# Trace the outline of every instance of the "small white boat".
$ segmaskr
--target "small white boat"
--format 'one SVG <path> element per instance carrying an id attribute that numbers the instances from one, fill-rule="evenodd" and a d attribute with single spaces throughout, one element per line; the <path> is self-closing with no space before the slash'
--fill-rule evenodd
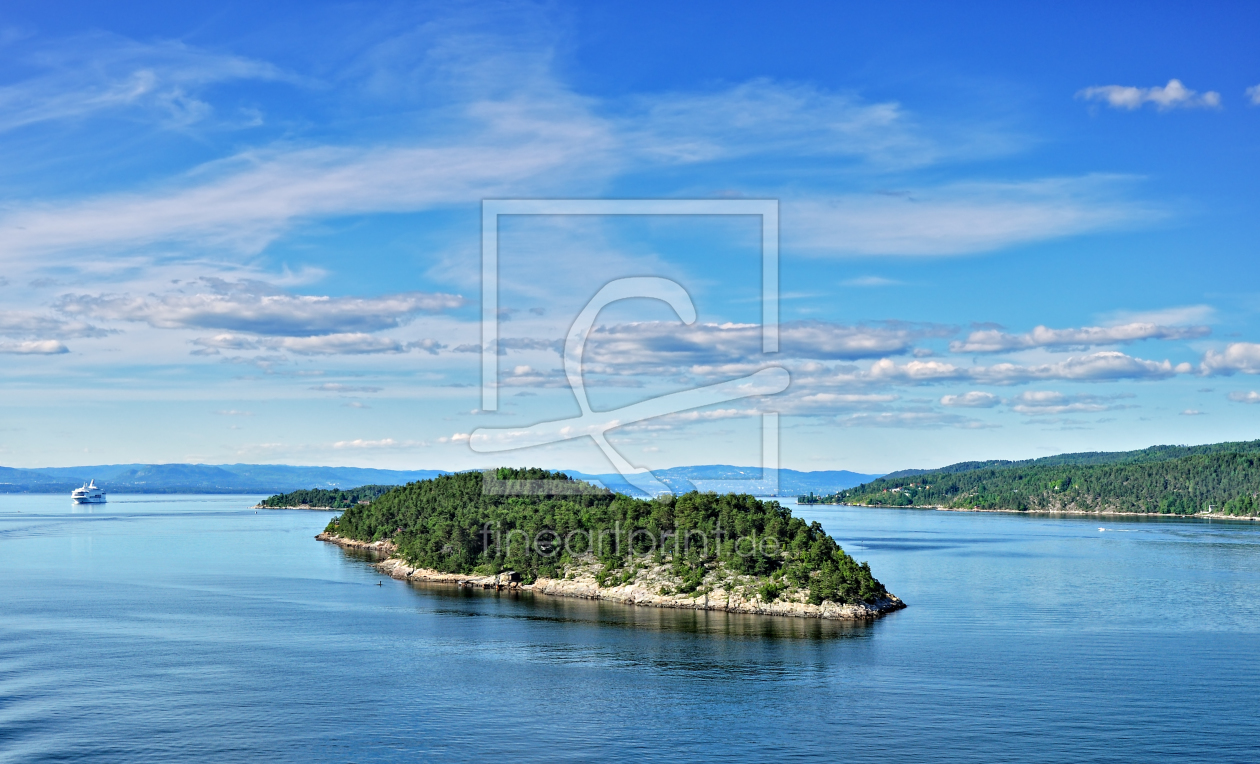
<path id="1" fill-rule="evenodd" d="M 79 489 L 75 489 L 72 493 L 72 499 L 78 504 L 106 503 L 106 495 L 104 490 L 94 485 L 94 478 L 90 483 L 85 485 Z"/>

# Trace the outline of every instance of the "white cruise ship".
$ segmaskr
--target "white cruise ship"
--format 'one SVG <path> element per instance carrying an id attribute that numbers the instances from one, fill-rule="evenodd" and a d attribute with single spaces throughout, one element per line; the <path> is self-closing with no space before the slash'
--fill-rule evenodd
<path id="1" fill-rule="evenodd" d="M 104 490 L 95 486 L 93 479 L 90 483 L 85 485 L 79 489 L 75 489 L 72 493 L 72 497 L 75 503 L 81 504 L 96 503 L 106 503 L 106 495 Z"/>

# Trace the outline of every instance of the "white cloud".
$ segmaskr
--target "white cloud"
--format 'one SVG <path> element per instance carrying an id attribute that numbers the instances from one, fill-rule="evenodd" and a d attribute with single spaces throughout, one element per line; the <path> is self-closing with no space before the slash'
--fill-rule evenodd
<path id="1" fill-rule="evenodd" d="M 1087 394 L 1067 395 L 1054 391 L 1026 391 L 1008 401 L 1014 411 L 1031 416 L 1059 415 L 1069 413 L 1092 413 L 1124 408 L 1124 405 L 1115 403 L 1117 399 L 1133 397 L 1132 395 L 1100 396 Z"/>
<path id="2" fill-rule="evenodd" d="M 1260 105 L 1260 85 L 1255 85 L 1246 89 L 1245 93 L 1252 105 Z"/>
<path id="3" fill-rule="evenodd" d="M 408 348 L 405 343 L 389 338 L 362 333 L 338 333 L 338 334 L 304 337 L 268 338 L 262 342 L 269 348 L 280 349 L 302 355 L 397 353 L 405 352 Z"/>
<path id="4" fill-rule="evenodd" d="M 935 429 L 943 427 L 953 427 L 967 429 L 981 429 L 994 426 L 980 420 L 953 414 L 923 411 L 899 411 L 901 412 L 858 413 L 836 420 L 844 427 L 877 427 L 923 429 Z"/>
<path id="5" fill-rule="evenodd" d="M 724 160 L 741 156 L 766 154 L 853 157 L 901 166 L 925 164 L 940 159 L 949 144 L 973 151 L 981 147 L 961 140 L 942 145 L 922 135 L 899 104 L 892 102 L 870 104 L 852 95 L 828 92 L 808 85 L 757 79 L 719 91 L 659 94 L 634 98 L 621 122 L 627 145 L 648 159 L 670 163 L 687 163 Z"/>
<path id="6" fill-rule="evenodd" d="M 221 410 L 214 412 L 216 415 L 225 416 L 253 416 L 253 413 L 249 411 L 236 410 L 232 409 L 233 410 Z"/>
<path id="7" fill-rule="evenodd" d="M 485 197 L 539 193 L 562 187 L 560 181 L 603 174 L 591 165 L 607 143 L 589 117 L 574 114 L 571 119 L 539 121 L 513 104 L 489 114 L 508 135 L 497 137 L 405 147 L 350 148 L 327 146 L 253 151 L 203 167 L 155 192 L 109 194 L 66 204 L 12 207 L 0 218 L 0 246 L 9 259 L 45 252 L 129 248 L 174 240 L 222 252 L 225 248 L 254 253 L 296 223 L 323 216 L 422 210 L 457 202 L 470 203 Z"/>
<path id="8" fill-rule="evenodd" d="M 1228 394 L 1228 399 L 1231 401 L 1249 404 L 1255 404 L 1260 403 L 1260 392 L 1254 391 L 1233 391 Z"/>
<path id="9" fill-rule="evenodd" d="M 991 251 L 1022 244 L 1130 226 L 1158 218 L 1163 214 L 1152 207 L 1120 200 L 1120 188 L 1131 180 L 1122 176 L 1090 175 L 1081 177 L 1002 183 L 966 183 L 919 190 L 905 196 L 874 194 L 840 196 L 830 200 L 801 198 L 783 200 L 782 211 L 785 249 L 816 256 L 883 255 L 943 256 Z"/>
<path id="10" fill-rule="evenodd" d="M 961 395 L 945 395 L 940 399 L 940 403 L 945 406 L 952 407 L 979 408 L 990 408 L 996 406 L 1000 401 L 999 397 L 991 393 L 979 391 L 972 391 Z"/>
<path id="11" fill-rule="evenodd" d="M 1149 323 L 1131 323 L 1118 326 L 1053 329 L 1040 325 L 1028 333 L 1014 335 L 991 329 L 972 332 L 964 342 L 951 342 L 950 350 L 957 353 L 992 353 L 1042 347 L 1075 347 L 1127 343 L 1147 339 L 1175 340 L 1201 337 L 1210 333 L 1210 328 L 1205 326 L 1183 327 L 1162 326 Z"/>
<path id="12" fill-rule="evenodd" d="M 1180 415 L 1187 416 L 1197 416 L 1204 415 L 1204 412 L 1198 410 L 1192 409 L 1187 409 L 1180 412 Z"/>
<path id="13" fill-rule="evenodd" d="M 159 297 L 65 295 L 56 304 L 57 309 L 72 315 L 87 315 L 106 320 L 144 322 L 158 328 L 204 328 L 246 332 L 263 335 L 307 336 L 372 331 L 400 326 L 418 313 L 434 313 L 462 306 L 466 301 L 459 295 L 414 292 L 366 298 L 295 295 L 275 292 L 266 285 L 253 282 L 229 283 L 207 278 L 202 286 L 208 285 L 212 290 L 190 293 L 172 293 Z"/>
<path id="14" fill-rule="evenodd" d="M 1115 351 L 1105 351 L 1071 358 L 1053 364 L 1023 365 L 1004 363 L 987 366 L 962 367 L 942 361 L 914 361 L 898 364 L 890 359 L 881 359 L 873 364 L 868 371 L 852 375 L 852 379 L 916 384 L 963 380 L 999 385 L 1006 385 L 1048 380 L 1105 381 L 1124 379 L 1161 379 L 1192 371 L 1190 364 L 1185 363 L 1175 366 L 1167 360 L 1160 362 L 1137 358 Z"/>
<path id="15" fill-rule="evenodd" d="M 335 449 L 406 449 L 420 447 L 427 445 L 421 441 L 408 440 L 400 441 L 390 438 L 376 440 L 358 439 L 334 442 L 331 446 Z"/>
<path id="16" fill-rule="evenodd" d="M 675 322 L 640 322 L 598 327 L 591 333 L 586 352 L 587 358 L 601 372 L 674 374 L 689 368 L 695 373 L 721 373 L 720 367 L 734 364 L 763 363 L 761 324 L 699 323 L 688 326 Z M 867 325 L 849 326 L 820 321 L 792 321 L 779 324 L 780 357 L 796 359 L 860 359 L 907 352 L 917 339 L 934 336 L 947 336 L 955 331 L 953 327 L 892 322 Z"/>
<path id="17" fill-rule="evenodd" d="M 309 388 L 313 390 L 327 392 L 352 393 L 372 393 L 381 392 L 384 388 L 372 386 L 360 386 L 348 385 L 340 383 L 326 383 L 321 385 L 316 386 Z"/>
<path id="18" fill-rule="evenodd" d="M 1133 324 L 1153 324 L 1163 326 L 1184 326 L 1208 324 L 1214 321 L 1216 311 L 1212 306 L 1199 304 L 1182 306 L 1146 311 L 1131 311 L 1125 310 L 1113 311 L 1102 316 L 1106 325 Z"/>
<path id="19" fill-rule="evenodd" d="M 1260 344 L 1243 342 L 1230 343 L 1223 352 L 1208 350 L 1202 362 L 1203 373 L 1226 375 L 1230 375 L 1237 372 L 1248 374 L 1260 373 Z"/>
<path id="20" fill-rule="evenodd" d="M 214 111 L 199 92 L 207 86 L 235 80 L 297 80 L 268 63 L 243 57 L 211 52 L 176 41 L 141 43 L 99 31 L 35 47 L 23 46 L 5 51 L 39 72 L 36 76 L 0 88 L 0 131 L 9 131 L 26 126 L 53 121 L 79 120 L 99 112 L 139 109 L 153 113 L 164 123 L 181 126 L 200 121 Z"/>
<path id="21" fill-rule="evenodd" d="M 1102 102 L 1116 109 L 1136 110 L 1147 103 L 1152 103 L 1161 111 L 1179 108 L 1219 108 L 1221 104 L 1220 94 L 1214 91 L 1208 91 L 1200 95 L 1196 91 L 1188 89 L 1177 79 L 1171 79 L 1166 86 L 1144 88 L 1114 85 L 1087 87 L 1077 92 L 1077 97 L 1085 100 Z"/>
<path id="22" fill-rule="evenodd" d="M 94 338 L 106 336 L 113 332 L 79 321 L 70 321 L 33 312 L 19 311 L 0 311 L 0 335 L 17 338 L 53 337 L 59 339 L 84 338 Z"/>
<path id="23" fill-rule="evenodd" d="M 50 355 L 63 354 L 69 352 L 68 348 L 61 342 L 57 340 L 44 340 L 40 341 L 28 341 L 16 342 L 0 341 L 0 354 L 35 355 Z"/>

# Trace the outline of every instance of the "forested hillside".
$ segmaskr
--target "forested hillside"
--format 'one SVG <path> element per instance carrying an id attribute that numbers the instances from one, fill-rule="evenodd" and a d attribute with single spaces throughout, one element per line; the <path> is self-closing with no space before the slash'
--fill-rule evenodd
<path id="1" fill-rule="evenodd" d="M 323 507 L 334 509 L 342 509 L 373 500 L 397 487 L 390 485 L 366 485 L 355 488 L 345 489 L 306 489 L 284 494 L 273 495 L 261 501 L 258 506 L 270 508 Z"/>
<path id="2" fill-rule="evenodd" d="M 1103 511 L 1135 513 L 1257 515 L 1260 492 L 1260 441 L 1191 446 L 1158 446 L 1133 452 L 1068 454 L 1028 461 L 964 463 L 933 471 L 903 471 L 829 496 L 812 498 L 815 502 L 894 506 L 938 506 L 954 508 L 1030 511 Z"/>

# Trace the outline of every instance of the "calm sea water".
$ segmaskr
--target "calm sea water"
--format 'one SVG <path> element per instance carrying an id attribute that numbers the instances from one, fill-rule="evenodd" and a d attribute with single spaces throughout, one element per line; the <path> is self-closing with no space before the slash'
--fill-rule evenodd
<path id="1" fill-rule="evenodd" d="M 824 526 L 911 607 L 870 625 L 659 610 L 539 597 L 414 587 L 379 576 L 362 560 L 313 539 L 330 515 L 319 512 L 251 510 L 257 497 L 114 496 L 108 505 L 75 509 L 64 496 L 0 496 L 0 761 L 537 762 L 597 761 L 1248 762 L 1260 760 L 1260 526 L 1239 522 L 1071 519 L 829 507 L 796 509 Z"/>

